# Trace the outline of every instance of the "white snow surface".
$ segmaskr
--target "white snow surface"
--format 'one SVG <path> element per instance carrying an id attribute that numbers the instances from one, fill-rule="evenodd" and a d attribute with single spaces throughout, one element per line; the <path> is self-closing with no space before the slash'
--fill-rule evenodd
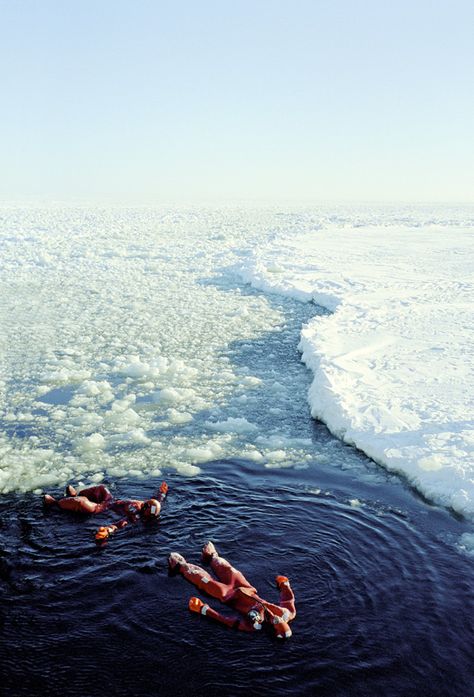
<path id="1" fill-rule="evenodd" d="M 335 435 L 358 448 L 391 471 L 403 474 L 422 495 L 469 517 L 474 517 L 474 256 L 474 227 L 444 220 L 422 224 L 336 225 L 275 238 L 240 265 L 241 277 L 258 289 L 318 303 L 332 312 L 325 317 L 316 317 L 302 328 L 300 346 L 302 359 L 315 375 L 308 395 L 312 416 L 325 422 Z"/>
<path id="2" fill-rule="evenodd" d="M 101 208 L 3 205 L 0 209 L 0 492 L 44 490 L 71 481 L 100 481 L 105 477 L 160 475 L 160 470 L 171 468 L 192 476 L 209 460 L 242 456 L 264 467 L 300 466 L 315 461 L 357 467 L 357 456 L 313 441 L 310 429 L 298 430 L 294 411 L 300 399 L 303 411 L 308 382 L 305 370 L 288 377 L 278 371 L 278 350 L 292 352 L 283 329 L 297 301 L 313 302 L 330 310 L 302 326 L 299 349 L 314 378 L 308 394 L 312 416 L 325 422 L 338 437 L 360 449 L 389 471 L 403 474 L 426 498 L 474 518 L 473 326 L 474 210 L 469 207 L 441 207 L 199 208 Z M 264 293 L 246 292 L 246 283 Z"/>

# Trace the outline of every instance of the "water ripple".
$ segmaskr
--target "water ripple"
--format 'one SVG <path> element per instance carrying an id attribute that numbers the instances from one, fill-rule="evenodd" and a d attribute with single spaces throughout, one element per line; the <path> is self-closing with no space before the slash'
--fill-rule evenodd
<path id="1" fill-rule="evenodd" d="M 415 692 L 440 696 L 466 694 L 472 671 L 470 656 L 474 603 L 468 578 L 473 564 L 439 539 L 437 531 L 419 525 L 427 512 L 422 502 L 399 508 L 360 495 L 356 502 L 342 487 L 326 486 L 320 471 L 318 491 L 290 472 L 266 473 L 250 478 L 246 465 L 216 463 L 227 478 L 202 477 L 174 480 L 161 522 L 155 529 L 129 529 L 116 536 L 103 550 L 95 549 L 91 535 L 101 521 L 42 511 L 39 504 L 25 511 L 20 499 L 10 498 L 10 505 L 2 504 L 0 538 L 0 584 L 4 645 L 2 664 L 6 687 L 21 695 L 41 690 L 46 694 L 84 695 L 84 683 L 90 696 L 100 695 L 104 685 L 110 686 L 109 694 L 151 694 L 174 695 L 247 695 L 267 695 L 270 685 L 272 694 L 313 695 L 394 695 Z M 278 600 L 273 578 L 280 572 L 291 577 L 298 608 L 291 641 L 281 646 L 264 632 L 254 636 L 229 631 L 188 612 L 187 601 L 195 590 L 181 578 L 168 577 L 166 560 L 170 551 L 179 551 L 196 563 L 204 540 L 213 539 L 222 553 L 251 580 L 267 600 Z M 130 495 L 141 496 L 146 486 L 134 483 Z M 66 679 L 77 670 L 82 675 L 79 682 Z"/>

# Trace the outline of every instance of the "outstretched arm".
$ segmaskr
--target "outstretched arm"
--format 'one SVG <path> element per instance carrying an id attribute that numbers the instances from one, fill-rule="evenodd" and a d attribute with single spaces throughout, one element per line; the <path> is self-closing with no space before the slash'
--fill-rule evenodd
<path id="1" fill-rule="evenodd" d="M 244 619 L 237 617 L 228 617 L 223 615 L 212 608 L 197 597 L 192 597 L 189 602 L 189 609 L 192 611 L 205 616 L 226 626 L 240 630 L 250 632 L 255 630 L 252 624 Z"/>
<path id="2" fill-rule="evenodd" d="M 129 524 L 130 520 L 126 517 L 114 524 L 109 526 L 100 526 L 95 535 L 95 540 L 100 543 L 105 541 L 113 534 L 118 530 L 123 528 Z"/>
<path id="3" fill-rule="evenodd" d="M 263 602 L 265 609 L 267 619 L 274 624 L 277 624 L 281 621 L 288 622 L 294 619 L 296 615 L 295 600 L 294 594 L 291 588 L 290 583 L 288 578 L 283 576 L 276 576 L 276 584 L 280 592 L 280 598 L 279 605 L 276 605 L 267 601 Z"/>
<path id="4" fill-rule="evenodd" d="M 156 497 L 160 504 L 161 505 L 164 501 L 167 495 L 169 489 L 168 485 L 164 480 L 160 486 L 159 491 L 157 497 Z"/>
<path id="5" fill-rule="evenodd" d="M 288 578 L 284 576 L 276 576 L 276 582 L 277 586 L 280 592 L 280 606 L 286 609 L 289 614 L 287 621 L 294 619 L 296 615 L 295 601 L 295 597 Z"/>

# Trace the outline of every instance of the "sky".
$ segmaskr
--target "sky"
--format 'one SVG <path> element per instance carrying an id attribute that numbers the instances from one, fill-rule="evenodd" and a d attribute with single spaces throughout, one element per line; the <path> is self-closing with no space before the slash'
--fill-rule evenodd
<path id="1" fill-rule="evenodd" d="M 0 200 L 31 198 L 110 200 L 135 202 L 268 200 L 273 201 L 375 201 L 474 202 L 474 2 L 463 0 L 168 0 L 0 0 Z"/>

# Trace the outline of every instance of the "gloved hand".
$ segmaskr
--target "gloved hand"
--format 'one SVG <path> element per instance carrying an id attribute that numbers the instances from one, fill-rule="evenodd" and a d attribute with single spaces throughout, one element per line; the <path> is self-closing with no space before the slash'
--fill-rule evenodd
<path id="1" fill-rule="evenodd" d="M 109 536 L 109 532 L 107 528 L 107 527 L 102 526 L 101 528 L 100 526 L 95 535 L 96 542 L 97 541 L 101 541 L 107 539 Z"/>
<path id="2" fill-rule="evenodd" d="M 208 610 L 208 605 L 203 602 L 202 600 L 197 597 L 191 597 L 189 601 L 189 606 L 188 606 L 190 610 L 199 614 L 206 614 L 207 608 Z"/>
<path id="3" fill-rule="evenodd" d="M 168 491 L 168 487 L 169 488 L 166 482 L 164 480 L 160 486 L 159 491 L 159 492 L 164 495 L 166 495 Z"/>
<path id="4" fill-rule="evenodd" d="M 110 534 L 111 534 L 116 530 L 116 526 L 110 526 L 108 527 L 104 526 L 100 526 L 95 535 L 95 540 L 100 542 L 105 540 L 109 538 Z"/>

